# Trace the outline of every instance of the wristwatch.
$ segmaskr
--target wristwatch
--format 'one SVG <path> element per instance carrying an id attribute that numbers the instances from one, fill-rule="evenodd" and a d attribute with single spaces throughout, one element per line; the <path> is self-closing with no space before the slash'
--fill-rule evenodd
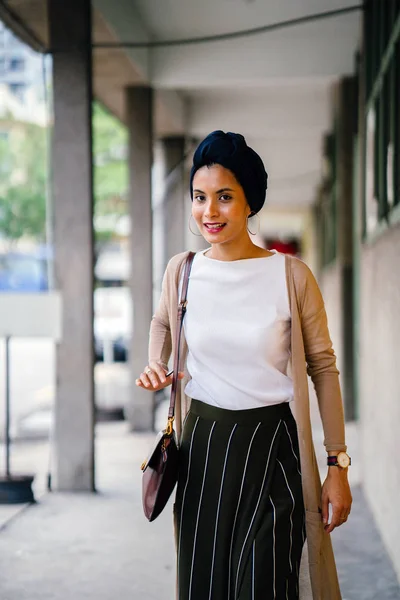
<path id="1" fill-rule="evenodd" d="M 343 470 L 351 465 L 351 458 L 346 452 L 342 451 L 337 454 L 337 456 L 328 456 L 327 459 L 327 465 L 330 466 L 336 466 L 341 467 Z"/>

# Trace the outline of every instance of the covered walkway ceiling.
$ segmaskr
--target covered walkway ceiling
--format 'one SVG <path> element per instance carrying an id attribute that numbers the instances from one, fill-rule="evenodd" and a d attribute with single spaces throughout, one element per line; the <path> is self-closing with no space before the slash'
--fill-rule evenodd
<path id="1" fill-rule="evenodd" d="M 242 132 L 262 155 L 270 173 L 269 204 L 297 208 L 308 206 L 313 200 L 320 169 L 322 136 L 330 127 L 331 120 L 329 100 L 333 84 L 340 76 L 353 73 L 355 56 L 359 38 L 360 11 L 353 11 L 330 18 L 317 20 L 256 35 L 220 41 L 163 47 L 123 48 L 94 48 L 94 89 L 96 94 L 115 114 L 124 120 L 124 88 L 128 85 L 151 84 L 156 90 L 156 135 L 183 134 L 200 137 L 217 128 Z M 356 4 L 355 0 L 206 0 L 200 2 L 180 0 L 94 0 L 93 44 L 150 42 L 203 37 L 250 29 L 324 12 L 348 8 Z M 44 47 L 48 48 L 46 2 L 42 0 L 8 0 L 5 4 L 30 28 Z"/>

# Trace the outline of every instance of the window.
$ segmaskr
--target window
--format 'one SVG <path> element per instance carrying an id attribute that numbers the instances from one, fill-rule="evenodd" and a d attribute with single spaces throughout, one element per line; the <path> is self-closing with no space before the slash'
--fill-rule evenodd
<path id="1" fill-rule="evenodd" d="M 18 57 L 14 57 L 10 59 L 9 68 L 9 70 L 13 72 L 20 72 L 24 70 L 25 64 L 25 60 L 22 58 Z"/>
<path id="2" fill-rule="evenodd" d="M 365 49 L 366 102 L 365 113 L 365 127 L 366 131 L 364 175 L 366 180 L 364 204 L 364 238 L 374 232 L 382 222 L 389 225 L 400 202 L 400 118 L 399 114 L 400 96 L 400 2 L 393 0 L 382 2 L 378 0 L 368 0 L 366 4 L 364 27 Z"/>
<path id="3" fill-rule="evenodd" d="M 26 87 L 24 83 L 12 83 L 11 82 L 10 87 L 11 92 L 21 100 L 25 99 L 24 98 L 25 91 Z"/>

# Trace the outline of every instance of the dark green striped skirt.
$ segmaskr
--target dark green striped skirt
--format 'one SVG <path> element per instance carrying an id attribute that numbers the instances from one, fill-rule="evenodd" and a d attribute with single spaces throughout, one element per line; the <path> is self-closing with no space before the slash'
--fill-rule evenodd
<path id="1" fill-rule="evenodd" d="M 299 564 L 305 537 L 305 524 L 296 422 L 287 403 L 254 409 L 235 411 L 217 408 L 193 399 L 183 430 L 180 451 L 180 469 L 175 506 L 177 541 L 177 572 L 178 600 L 297 600 Z"/>

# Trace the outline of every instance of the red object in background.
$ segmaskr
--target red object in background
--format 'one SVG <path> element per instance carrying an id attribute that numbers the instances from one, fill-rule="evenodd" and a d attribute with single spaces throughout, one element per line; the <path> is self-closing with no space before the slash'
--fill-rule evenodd
<path id="1" fill-rule="evenodd" d="M 276 250 L 282 253 L 294 255 L 300 255 L 300 244 L 298 240 L 294 239 L 283 241 L 279 239 L 265 239 L 265 243 L 267 248 Z"/>

